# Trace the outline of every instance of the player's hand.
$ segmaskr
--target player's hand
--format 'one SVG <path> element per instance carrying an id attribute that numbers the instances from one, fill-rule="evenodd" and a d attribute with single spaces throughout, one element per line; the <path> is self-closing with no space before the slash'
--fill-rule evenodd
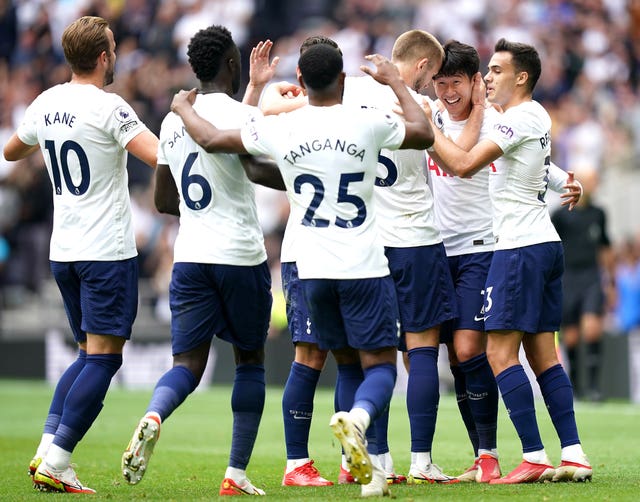
<path id="1" fill-rule="evenodd" d="M 303 88 L 295 84 L 284 81 L 273 84 L 272 86 L 283 98 L 288 99 L 293 99 L 301 97 L 305 97 L 305 93 Z"/>
<path id="2" fill-rule="evenodd" d="M 471 98 L 472 106 L 480 106 L 485 107 L 486 101 L 486 86 L 483 78 L 480 72 L 478 72 L 473 76 L 472 91 L 472 96 Z"/>
<path id="3" fill-rule="evenodd" d="M 390 85 L 398 81 L 402 82 L 398 69 L 390 60 L 378 54 L 374 54 L 365 56 L 365 59 L 372 62 L 375 66 L 376 71 L 374 73 L 373 69 L 365 65 L 360 66 L 361 71 L 371 76 L 380 83 L 386 85 Z"/>
<path id="4" fill-rule="evenodd" d="M 192 107 L 195 101 L 198 89 L 194 88 L 188 91 L 186 90 L 180 90 L 173 98 L 170 107 L 171 111 L 179 115 L 181 111 L 187 108 Z"/>
<path id="5" fill-rule="evenodd" d="M 423 97 L 420 104 L 428 120 L 431 122 L 433 121 L 433 112 L 428 99 L 427 99 Z"/>
<path id="6" fill-rule="evenodd" d="M 277 66 L 279 62 L 279 57 L 275 56 L 271 62 L 269 60 L 273 42 L 269 40 L 261 41 L 251 50 L 250 58 L 249 77 L 250 81 L 249 84 L 257 87 L 261 87 L 265 85 L 274 77 Z"/>
<path id="7" fill-rule="evenodd" d="M 568 175 L 566 183 L 563 188 L 567 191 L 559 196 L 563 199 L 560 206 L 564 206 L 568 205 L 568 210 L 572 210 L 579 201 L 583 192 L 582 186 L 579 181 L 574 178 L 574 171 L 567 171 Z"/>

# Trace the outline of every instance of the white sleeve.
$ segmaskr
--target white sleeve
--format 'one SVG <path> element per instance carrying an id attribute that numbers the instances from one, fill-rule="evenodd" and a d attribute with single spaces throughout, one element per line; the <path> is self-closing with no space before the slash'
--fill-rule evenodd
<path id="1" fill-rule="evenodd" d="M 568 175 L 565 171 L 555 164 L 551 162 L 548 174 L 548 187 L 555 192 L 560 193 L 564 193 L 564 188 L 563 188 L 567 181 Z"/>

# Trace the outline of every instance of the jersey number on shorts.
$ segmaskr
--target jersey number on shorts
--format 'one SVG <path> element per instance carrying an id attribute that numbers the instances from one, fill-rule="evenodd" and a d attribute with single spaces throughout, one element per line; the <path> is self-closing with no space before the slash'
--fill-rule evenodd
<path id="1" fill-rule="evenodd" d="M 188 155 L 182 170 L 181 179 L 181 187 L 182 195 L 187 206 L 191 209 L 197 211 L 206 207 L 211 203 L 212 197 L 212 190 L 211 186 L 205 177 L 199 174 L 190 174 L 190 171 L 198 156 L 198 152 L 193 152 Z M 195 195 L 199 190 L 195 187 L 199 187 L 200 197 L 197 199 L 192 198 L 191 195 Z M 190 194 L 192 187 L 193 189 Z"/>
<path id="2" fill-rule="evenodd" d="M 88 189 L 90 181 L 90 172 L 88 158 L 83 148 L 76 142 L 72 140 L 67 140 L 63 142 L 58 155 L 56 150 L 56 146 L 54 140 L 45 140 L 45 148 L 50 156 L 54 188 L 56 195 L 62 195 L 62 186 L 60 170 L 64 178 L 65 184 L 70 193 L 77 196 L 83 195 Z M 80 169 L 80 183 L 75 185 L 70 173 L 68 159 L 71 151 L 78 162 Z"/>
<path id="3" fill-rule="evenodd" d="M 364 180 L 364 172 L 358 172 L 356 173 L 343 173 L 340 178 L 339 190 L 337 200 L 338 203 L 348 203 L 354 205 L 357 210 L 357 214 L 355 218 L 347 220 L 337 216 L 335 222 L 336 226 L 343 228 L 351 228 L 359 226 L 365 221 L 367 213 L 365 203 L 363 199 L 356 195 L 348 193 L 348 187 L 350 183 Z M 325 188 L 321 180 L 316 176 L 309 174 L 303 174 L 296 177 L 294 181 L 294 189 L 296 193 L 301 194 L 301 187 L 305 184 L 309 184 L 314 188 L 314 193 L 311 201 L 306 211 L 301 223 L 305 226 L 311 226 L 323 228 L 329 226 L 329 220 L 314 217 L 315 213 L 324 199 Z"/>

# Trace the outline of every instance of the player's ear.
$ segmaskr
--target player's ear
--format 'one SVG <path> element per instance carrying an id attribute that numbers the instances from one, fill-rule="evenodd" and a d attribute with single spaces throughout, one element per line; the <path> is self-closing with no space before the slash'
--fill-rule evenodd
<path id="1" fill-rule="evenodd" d="M 306 90 L 306 86 L 305 84 L 302 76 L 301 73 L 298 72 L 297 79 L 299 84 L 302 89 Z"/>
<path id="2" fill-rule="evenodd" d="M 429 59 L 427 58 L 421 58 L 423 59 L 419 59 L 416 64 L 416 68 L 420 71 L 422 71 L 428 68 Z"/>

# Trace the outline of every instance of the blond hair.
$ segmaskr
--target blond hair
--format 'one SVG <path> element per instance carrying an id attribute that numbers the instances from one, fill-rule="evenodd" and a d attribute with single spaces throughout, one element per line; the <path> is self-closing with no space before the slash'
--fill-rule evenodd
<path id="1" fill-rule="evenodd" d="M 440 65 L 444 59 L 444 49 L 438 40 L 431 34 L 422 30 L 414 29 L 401 34 L 395 41 L 392 51 L 392 58 L 393 62 L 412 63 L 427 57 L 429 61 L 428 65 L 430 69 L 436 64 Z"/>

